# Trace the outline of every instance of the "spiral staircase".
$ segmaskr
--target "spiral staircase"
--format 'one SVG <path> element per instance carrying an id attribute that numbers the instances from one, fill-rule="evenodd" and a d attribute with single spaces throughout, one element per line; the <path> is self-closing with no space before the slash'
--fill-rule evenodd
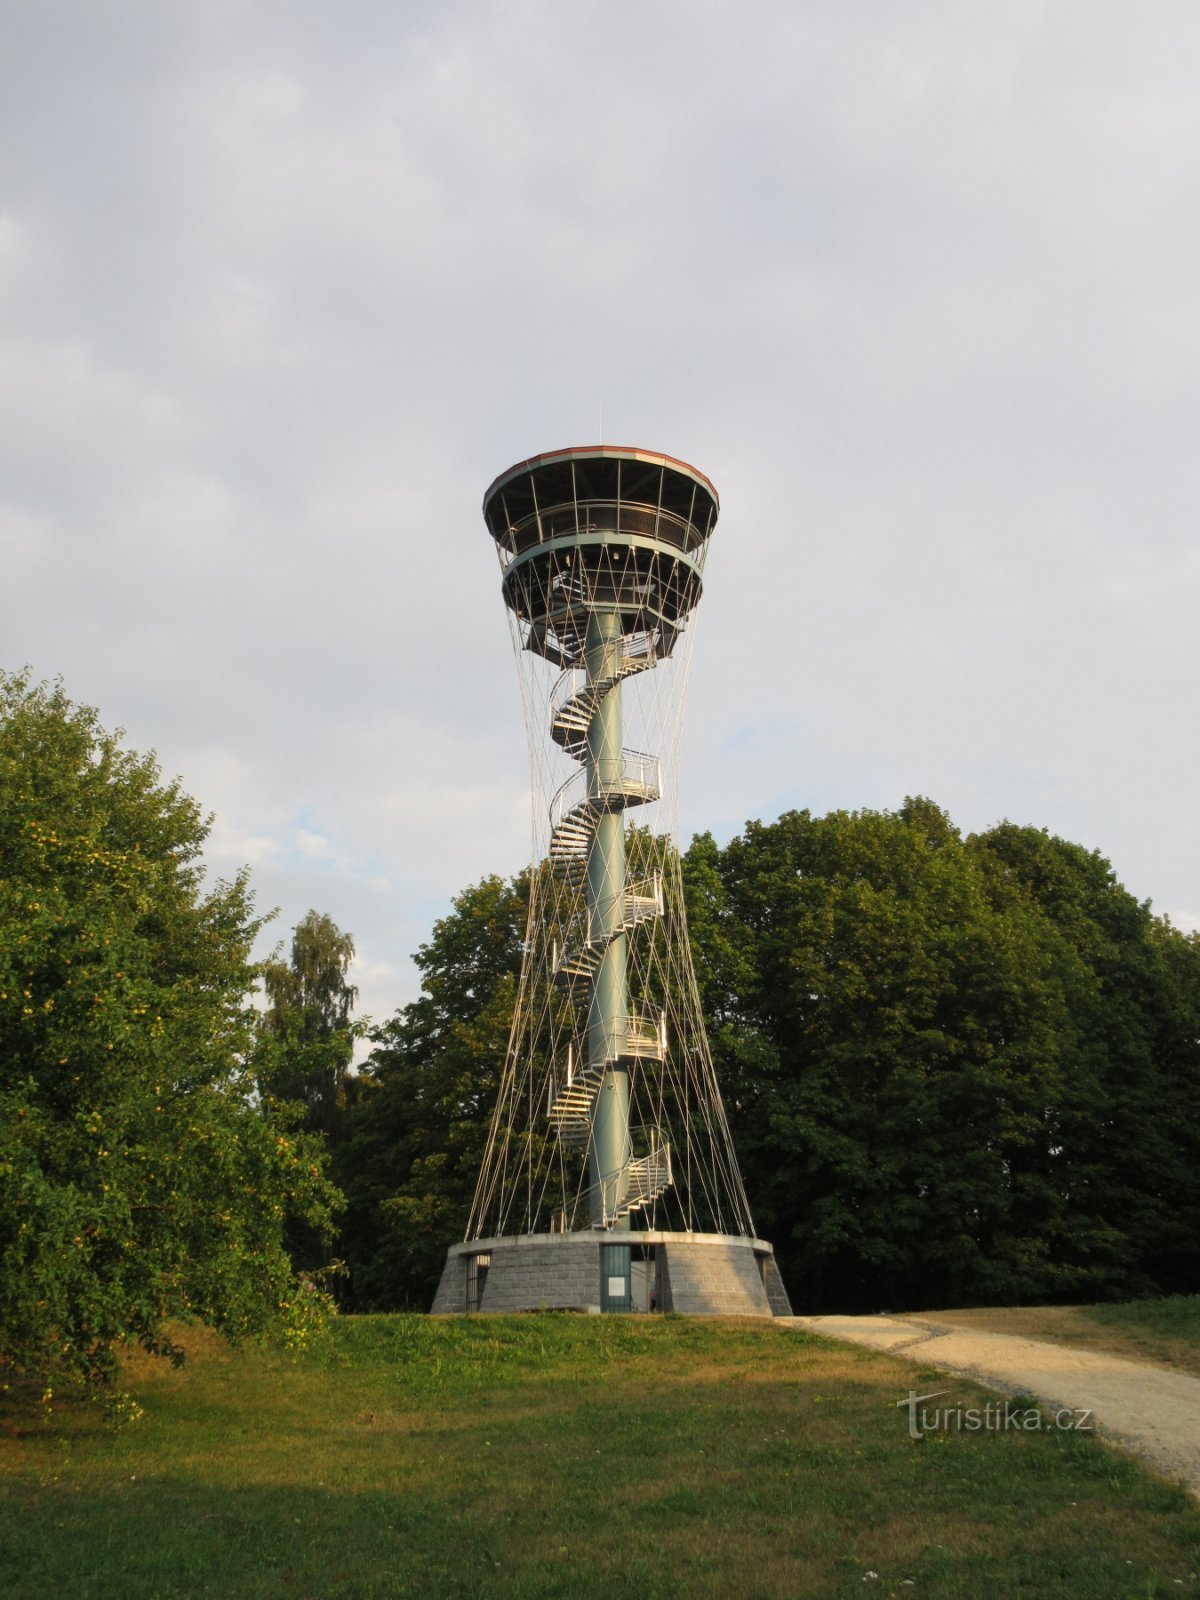
<path id="1" fill-rule="evenodd" d="M 617 773 L 588 783 L 589 735 L 601 705 L 630 676 L 655 668 L 658 658 L 651 634 L 623 635 L 617 660 L 609 671 L 577 688 L 577 666 L 568 666 L 551 698 L 550 734 L 556 743 L 582 766 L 556 793 L 551 804 L 549 854 L 551 866 L 574 898 L 586 890 L 589 857 L 601 816 L 658 800 L 661 792 L 658 761 L 645 753 L 622 749 Z M 640 1062 L 662 1063 L 666 1053 L 665 1019 L 661 1014 L 630 1009 L 620 1045 L 603 1060 L 577 1064 L 570 1049 L 561 1078 L 552 1079 L 548 1121 L 561 1146 L 575 1151 L 589 1147 L 599 1091 L 608 1071 Z M 593 982 L 611 942 L 663 916 L 662 874 L 623 887 L 621 913 L 615 920 L 606 915 L 612 904 L 584 908 L 569 922 L 553 956 L 553 977 L 573 1005 L 586 1014 Z M 623 1169 L 623 1198 L 603 1219 L 609 1226 L 634 1212 L 649 1209 L 672 1183 L 670 1147 L 657 1127 L 648 1129 L 648 1152 L 628 1158 Z"/>

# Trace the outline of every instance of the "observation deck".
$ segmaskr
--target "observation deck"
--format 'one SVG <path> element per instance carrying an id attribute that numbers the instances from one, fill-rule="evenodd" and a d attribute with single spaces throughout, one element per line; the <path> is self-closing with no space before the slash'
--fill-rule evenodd
<path id="1" fill-rule="evenodd" d="M 591 446 L 545 453 L 521 462 L 496 478 L 484 496 L 483 515 L 501 556 L 504 601 L 525 626 L 525 647 L 565 667 L 578 661 L 585 647 L 588 615 L 601 608 L 618 616 L 620 637 L 644 636 L 644 647 L 662 658 L 669 656 L 685 620 L 700 600 L 705 547 L 720 510 L 713 484 L 692 466 L 669 456 L 618 446 Z"/>

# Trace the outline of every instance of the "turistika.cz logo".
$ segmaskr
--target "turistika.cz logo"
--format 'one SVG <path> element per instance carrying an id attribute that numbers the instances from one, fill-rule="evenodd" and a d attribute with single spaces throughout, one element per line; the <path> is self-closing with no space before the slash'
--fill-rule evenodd
<path id="1" fill-rule="evenodd" d="M 911 1389 L 907 1397 L 896 1402 L 897 1409 L 907 1409 L 909 1436 L 917 1440 L 929 1433 L 962 1433 L 1024 1431 L 1092 1431 L 1092 1410 L 1083 1408 L 1063 1408 L 1044 1413 L 1038 1406 L 1010 1401 L 990 1402 L 982 1407 L 966 1407 L 959 1405 L 929 1408 L 926 1403 L 943 1398 L 951 1391 L 939 1391 L 922 1395 Z"/>

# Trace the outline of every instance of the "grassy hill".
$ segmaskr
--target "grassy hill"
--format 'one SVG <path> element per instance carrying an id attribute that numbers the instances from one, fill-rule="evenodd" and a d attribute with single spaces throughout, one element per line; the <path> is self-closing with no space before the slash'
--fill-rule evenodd
<path id="1" fill-rule="evenodd" d="M 11 1600 L 389 1600 L 393 1597 L 734 1597 L 738 1600 L 881 1593 L 968 1600 L 970 1596 L 1137 1597 L 1200 1593 L 1200 1507 L 1089 1437 L 1054 1430 L 932 1434 L 915 1443 L 896 1404 L 910 1389 L 953 1391 L 941 1404 L 983 1405 L 989 1397 L 969 1384 L 769 1324 L 559 1316 L 444 1321 L 404 1316 L 342 1319 L 327 1344 L 298 1361 L 257 1349 L 235 1351 L 199 1329 L 188 1333 L 189 1361 L 181 1371 L 136 1356 L 128 1374 L 146 1413 L 140 1424 L 112 1433 L 90 1407 L 65 1403 L 44 1420 L 26 1397 L 9 1393 L 0 1412 L 0 1594 Z"/>

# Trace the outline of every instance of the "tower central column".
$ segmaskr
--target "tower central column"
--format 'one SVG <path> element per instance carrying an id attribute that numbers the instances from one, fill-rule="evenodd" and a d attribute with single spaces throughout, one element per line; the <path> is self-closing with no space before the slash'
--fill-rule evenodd
<path id="1" fill-rule="evenodd" d="M 611 804 L 611 796 L 624 782 L 620 668 L 622 648 L 621 618 L 615 610 L 593 610 L 588 617 L 585 645 L 586 685 L 598 692 L 588 731 L 586 767 L 589 797 L 600 811 L 587 857 L 586 899 L 589 942 L 602 946 L 602 957 L 594 976 L 587 1017 L 588 1066 L 603 1072 L 596 1099 L 589 1145 L 590 1222 L 601 1226 L 624 1204 L 631 1151 L 629 1127 L 629 1073 L 622 1067 L 628 1024 L 627 943 L 624 931 L 626 883 L 625 832 L 621 806 Z M 626 1215 L 617 1226 L 629 1228 Z"/>

